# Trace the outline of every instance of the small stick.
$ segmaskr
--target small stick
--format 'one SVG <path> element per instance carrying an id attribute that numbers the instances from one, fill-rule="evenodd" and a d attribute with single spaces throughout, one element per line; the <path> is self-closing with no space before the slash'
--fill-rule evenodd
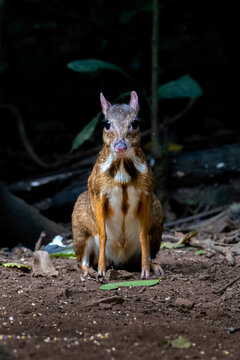
<path id="1" fill-rule="evenodd" d="M 222 292 L 234 283 L 239 280 L 240 280 L 240 275 L 237 276 L 237 277 L 232 280 L 223 287 L 218 290 L 214 290 L 213 293 L 217 294 Z"/>
<path id="2" fill-rule="evenodd" d="M 215 214 L 220 212 L 225 208 L 223 207 L 220 207 L 210 210 L 197 214 L 181 219 L 175 220 L 177 221 L 168 222 L 164 224 L 164 228 L 166 228 L 181 224 L 194 220 L 199 219 L 206 216 Z"/>

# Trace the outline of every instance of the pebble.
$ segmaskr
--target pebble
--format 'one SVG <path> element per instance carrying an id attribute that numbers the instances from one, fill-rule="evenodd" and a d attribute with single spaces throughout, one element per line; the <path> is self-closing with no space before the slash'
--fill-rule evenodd
<path id="1" fill-rule="evenodd" d="M 212 302 L 206 301 L 206 302 L 202 304 L 202 307 L 205 309 L 212 309 L 216 308 L 216 304 L 215 304 Z"/>
<path id="2" fill-rule="evenodd" d="M 189 310 L 193 308 L 194 304 L 194 301 L 193 301 L 189 299 L 181 298 L 177 298 L 174 303 L 173 305 L 177 307 L 179 307 L 184 308 Z"/>

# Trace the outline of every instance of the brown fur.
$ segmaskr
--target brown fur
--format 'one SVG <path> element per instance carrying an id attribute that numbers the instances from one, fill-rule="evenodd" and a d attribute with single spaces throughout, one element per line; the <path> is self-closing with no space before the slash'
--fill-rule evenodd
<path id="1" fill-rule="evenodd" d="M 123 236 L 118 243 L 117 240 L 113 242 L 112 251 L 118 252 L 121 247 L 127 251 L 128 243 L 124 234 L 125 222 L 125 218 L 128 212 L 130 206 L 127 192 L 128 186 L 132 186 L 139 191 L 140 197 L 137 205 L 134 211 L 135 217 L 139 219 L 140 223 L 140 239 L 142 254 L 142 277 L 149 277 L 149 269 L 148 246 L 151 258 L 155 257 L 160 247 L 162 230 L 163 218 L 161 205 L 154 192 L 154 184 L 152 171 L 146 161 L 145 156 L 140 147 L 140 133 L 139 129 L 135 130 L 131 128 L 131 122 L 136 118 L 137 114 L 138 102 L 134 110 L 130 105 L 123 104 L 121 105 L 112 105 L 107 101 L 102 103 L 103 111 L 108 121 L 111 121 L 111 129 L 103 131 L 103 145 L 88 181 L 88 191 L 80 195 L 75 205 L 72 216 L 72 223 L 74 242 L 74 248 L 78 259 L 81 263 L 89 238 L 99 234 L 99 244 L 98 269 L 100 274 L 104 275 L 106 270 L 105 248 L 107 240 L 105 225 L 106 219 L 110 219 L 114 214 L 115 209 L 110 207 L 109 197 L 114 188 L 121 187 L 122 193 L 122 199 L 121 210 L 123 214 L 122 232 Z M 114 146 L 120 139 L 124 141 L 128 149 L 130 156 L 113 158 L 108 168 L 104 172 L 101 167 L 114 152 Z M 124 170 L 128 177 L 129 181 L 121 183 L 114 178 L 120 169 Z M 135 159 L 141 164 L 146 167 L 144 171 L 140 171 L 134 164 Z M 82 269 L 85 274 L 87 273 L 87 266 L 82 264 Z M 97 253 L 92 254 L 96 259 Z"/>

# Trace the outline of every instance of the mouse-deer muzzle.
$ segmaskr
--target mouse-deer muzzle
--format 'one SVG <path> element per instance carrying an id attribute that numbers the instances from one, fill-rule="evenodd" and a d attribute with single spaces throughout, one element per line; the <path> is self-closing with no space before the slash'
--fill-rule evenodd
<path id="1" fill-rule="evenodd" d="M 113 144 L 114 151 L 117 153 L 125 153 L 128 149 L 128 145 L 125 140 L 124 142 L 121 138 L 119 141 Z"/>

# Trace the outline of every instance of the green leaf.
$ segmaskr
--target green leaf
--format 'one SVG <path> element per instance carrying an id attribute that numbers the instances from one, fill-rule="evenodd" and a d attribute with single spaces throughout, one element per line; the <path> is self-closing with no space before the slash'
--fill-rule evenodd
<path id="1" fill-rule="evenodd" d="M 2 266 L 6 268 L 16 269 L 24 272 L 29 272 L 31 271 L 31 267 L 27 265 L 19 263 L 2 263 Z"/>
<path id="2" fill-rule="evenodd" d="M 173 249 L 182 248 L 186 246 L 183 244 L 174 243 L 167 241 L 162 243 L 161 244 L 161 249 Z"/>
<path id="3" fill-rule="evenodd" d="M 180 98 L 184 97 L 193 98 L 197 98 L 203 94 L 203 92 L 201 88 L 197 82 L 191 77 L 189 75 L 185 75 L 180 78 L 180 79 L 172 81 L 162 85 L 158 88 L 158 98 L 161 99 Z"/>
<path id="4" fill-rule="evenodd" d="M 91 120 L 76 136 L 73 141 L 71 150 L 69 151 L 71 152 L 75 150 L 80 147 L 83 143 L 91 137 L 101 116 L 101 112 L 98 113 L 98 114 L 94 116 Z"/>
<path id="5" fill-rule="evenodd" d="M 176 243 L 171 243 L 173 242 L 165 241 L 167 242 L 162 242 L 161 245 L 161 249 L 171 249 L 176 248 Z"/>
<path id="6" fill-rule="evenodd" d="M 55 257 L 56 258 L 60 257 L 75 258 L 73 259 L 77 258 L 75 254 L 69 253 L 58 253 L 56 254 L 50 254 L 51 257 Z"/>
<path id="7" fill-rule="evenodd" d="M 191 343 L 188 338 L 180 336 L 178 338 L 171 341 L 171 344 L 173 347 L 182 349 L 183 348 L 188 349 L 191 345 Z"/>
<path id="8" fill-rule="evenodd" d="M 96 72 L 100 70 L 111 70 L 116 71 L 129 78 L 130 78 L 130 75 L 123 70 L 122 68 L 115 64 L 106 62 L 98 59 L 85 59 L 83 60 L 76 60 L 68 63 L 67 66 L 70 69 L 77 72 L 84 73 Z"/>
<path id="9" fill-rule="evenodd" d="M 123 282 L 111 283 L 105 284 L 101 286 L 100 287 L 101 290 L 110 290 L 117 289 L 120 287 L 128 287 L 149 286 L 153 286 L 157 284 L 160 280 L 161 279 L 150 279 L 152 280 L 147 280 L 129 281 Z"/>
<path id="10" fill-rule="evenodd" d="M 195 253 L 195 255 L 202 255 L 204 252 L 204 250 L 200 249 L 201 250 L 197 250 Z"/>

